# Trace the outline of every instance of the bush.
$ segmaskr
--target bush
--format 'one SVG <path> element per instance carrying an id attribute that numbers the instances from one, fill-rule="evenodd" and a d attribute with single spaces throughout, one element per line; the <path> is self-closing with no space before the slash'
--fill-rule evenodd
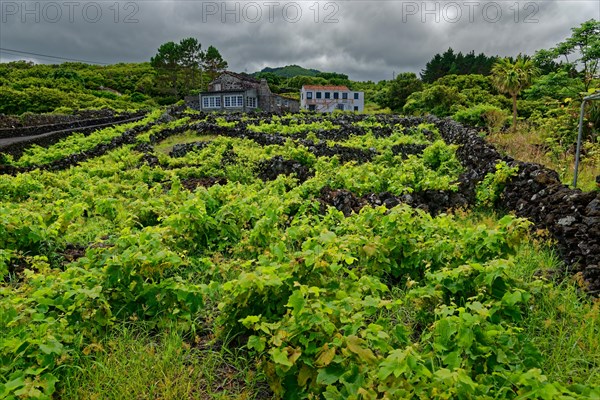
<path id="1" fill-rule="evenodd" d="M 504 125 L 508 117 L 508 112 L 496 106 L 488 104 L 480 104 L 475 106 L 458 111 L 453 115 L 453 119 L 463 124 L 478 127 L 483 127 L 487 128 L 491 131 L 493 131 Z"/>
<path id="2" fill-rule="evenodd" d="M 459 92 L 457 88 L 440 85 L 433 85 L 421 91 L 412 93 L 408 98 L 403 108 L 403 112 L 408 115 L 421 115 L 430 113 L 442 117 L 451 115 L 457 110 L 460 105 L 464 105 L 467 101 L 467 97 Z"/>
<path id="3" fill-rule="evenodd" d="M 156 99 L 156 102 L 161 106 L 167 105 L 171 105 L 177 102 L 178 101 L 177 97 L 173 96 L 167 96 L 165 97 L 160 97 Z"/>
<path id="4" fill-rule="evenodd" d="M 559 102 L 550 98 L 546 98 L 539 100 L 523 100 L 519 99 L 517 102 L 517 106 L 518 112 L 519 117 L 528 119 L 533 116 L 535 117 L 536 113 L 540 113 L 545 114 L 555 109 L 559 106 Z"/>

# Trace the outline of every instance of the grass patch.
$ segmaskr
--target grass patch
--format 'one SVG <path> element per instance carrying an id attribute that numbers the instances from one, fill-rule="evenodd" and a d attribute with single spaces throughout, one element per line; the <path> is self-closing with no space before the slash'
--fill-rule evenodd
<path id="1" fill-rule="evenodd" d="M 528 335 L 544 356 L 542 368 L 550 381 L 559 381 L 568 384 L 584 384 L 593 387 L 600 387 L 600 301 L 584 297 L 578 289 L 575 281 L 567 279 L 555 287 L 550 288 L 545 295 L 536 301 L 529 316 L 523 324 Z"/>
<path id="2" fill-rule="evenodd" d="M 534 301 L 530 308 L 530 312 L 522 324 L 526 334 L 543 355 L 542 369 L 551 382 L 558 381 L 567 384 L 584 384 L 594 387 L 600 387 L 600 299 L 592 299 L 581 290 L 581 280 L 565 272 L 564 266 L 553 248 L 545 241 L 533 238 L 521 245 L 515 257 L 515 267 L 513 273 L 523 279 L 528 280 L 543 278 L 550 283 L 539 298 Z"/>
<path id="3" fill-rule="evenodd" d="M 491 134 L 485 138 L 495 146 L 501 153 L 509 155 L 517 160 L 541 164 L 557 172 L 562 182 L 567 185 L 571 185 L 573 180 L 575 161 L 575 155 L 571 152 L 563 152 L 549 151 L 543 140 L 537 131 L 523 127 L 518 129 L 516 133 L 508 132 Z M 594 178 L 600 174 L 600 162 L 597 156 L 582 157 L 579 168 L 578 183 L 578 188 L 588 192 L 598 188 Z"/>
<path id="4" fill-rule="evenodd" d="M 168 154 L 176 144 L 182 144 L 195 142 L 202 141 L 207 141 L 215 139 L 218 135 L 199 135 L 194 131 L 191 130 L 179 135 L 175 135 L 167 138 L 155 146 L 155 151 L 164 154 Z"/>
<path id="5" fill-rule="evenodd" d="M 174 330 L 164 331 L 157 335 L 152 333 L 140 324 L 123 324 L 117 328 L 102 342 L 87 347 L 79 356 L 78 367 L 74 367 L 68 371 L 59 390 L 59 397 L 64 400 L 71 399 L 201 399 L 265 399 L 273 397 L 263 380 L 263 376 L 252 368 L 252 363 L 246 358 L 241 350 L 211 344 L 202 337 L 198 337 L 188 340 L 180 333 Z"/>

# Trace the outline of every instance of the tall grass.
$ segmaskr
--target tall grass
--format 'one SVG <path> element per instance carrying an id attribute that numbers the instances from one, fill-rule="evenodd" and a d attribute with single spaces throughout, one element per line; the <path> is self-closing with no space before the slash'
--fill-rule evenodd
<path id="1" fill-rule="evenodd" d="M 174 329 L 156 333 L 139 323 L 129 323 L 121 325 L 101 342 L 87 347 L 79 355 L 78 366 L 68 369 L 59 389 L 60 399 L 96 399 L 100 400 L 145 399 L 264 399 L 272 397 L 260 373 L 255 371 L 253 362 L 247 359 L 241 350 L 232 349 L 228 346 L 209 343 L 205 337 L 186 338 L 182 333 Z"/>
<path id="2" fill-rule="evenodd" d="M 567 384 L 577 383 L 600 387 L 600 299 L 591 297 L 582 290 L 582 281 L 578 275 L 572 276 L 563 265 L 555 251 L 547 242 L 534 239 L 521 245 L 515 257 L 515 267 L 512 273 L 525 280 L 544 279 L 551 283 L 533 303 L 527 317 L 522 324 L 525 333 L 542 353 L 543 357 L 542 369 L 550 381 L 557 381 Z"/>
<path id="3" fill-rule="evenodd" d="M 518 127 L 517 132 L 495 133 L 487 136 L 487 140 L 496 146 L 499 152 L 509 155 L 517 160 L 541 164 L 557 172 L 563 184 L 571 185 L 573 180 L 575 161 L 574 151 L 564 151 L 554 148 L 544 142 L 539 132 L 526 126 Z M 587 191 L 598 189 L 595 179 L 600 173 L 600 144 L 594 144 L 588 143 L 579 167 L 578 188 Z"/>

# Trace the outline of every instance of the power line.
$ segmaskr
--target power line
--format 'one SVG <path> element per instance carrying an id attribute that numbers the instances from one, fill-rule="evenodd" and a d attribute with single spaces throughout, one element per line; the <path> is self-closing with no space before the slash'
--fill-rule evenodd
<path id="1" fill-rule="evenodd" d="M 67 61 L 80 62 L 92 64 L 109 65 L 108 63 L 97 62 L 93 61 L 62 57 L 42 54 L 38 53 L 24 51 L 5 48 L 0 48 L 0 52 L 3 52 L 7 54 L 18 55 L 22 54 L 27 55 L 36 56 L 46 58 L 62 60 Z"/>

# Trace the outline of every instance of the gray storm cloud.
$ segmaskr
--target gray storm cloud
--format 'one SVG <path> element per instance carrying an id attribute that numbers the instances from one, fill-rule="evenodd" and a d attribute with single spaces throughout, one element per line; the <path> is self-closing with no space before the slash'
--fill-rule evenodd
<path id="1" fill-rule="evenodd" d="M 206 47 L 213 45 L 218 48 L 233 70 L 253 72 L 266 66 L 301 65 L 308 68 L 347 73 L 354 80 L 371 80 L 390 79 L 393 72 L 411 71 L 419 72 L 435 53 L 440 53 L 451 47 L 456 51 L 502 55 L 531 54 L 538 49 L 551 47 L 571 34 L 570 29 L 591 18 L 600 19 L 600 3 L 596 1 L 427 1 L 240 1 L 236 2 L 184 1 L 4 1 L 0 2 L 0 48 L 107 63 L 148 61 L 161 43 L 194 36 Z M 4 62 L 25 57 L 2 52 L 0 60 Z M 50 62 L 42 57 L 31 56 L 33 61 Z"/>

